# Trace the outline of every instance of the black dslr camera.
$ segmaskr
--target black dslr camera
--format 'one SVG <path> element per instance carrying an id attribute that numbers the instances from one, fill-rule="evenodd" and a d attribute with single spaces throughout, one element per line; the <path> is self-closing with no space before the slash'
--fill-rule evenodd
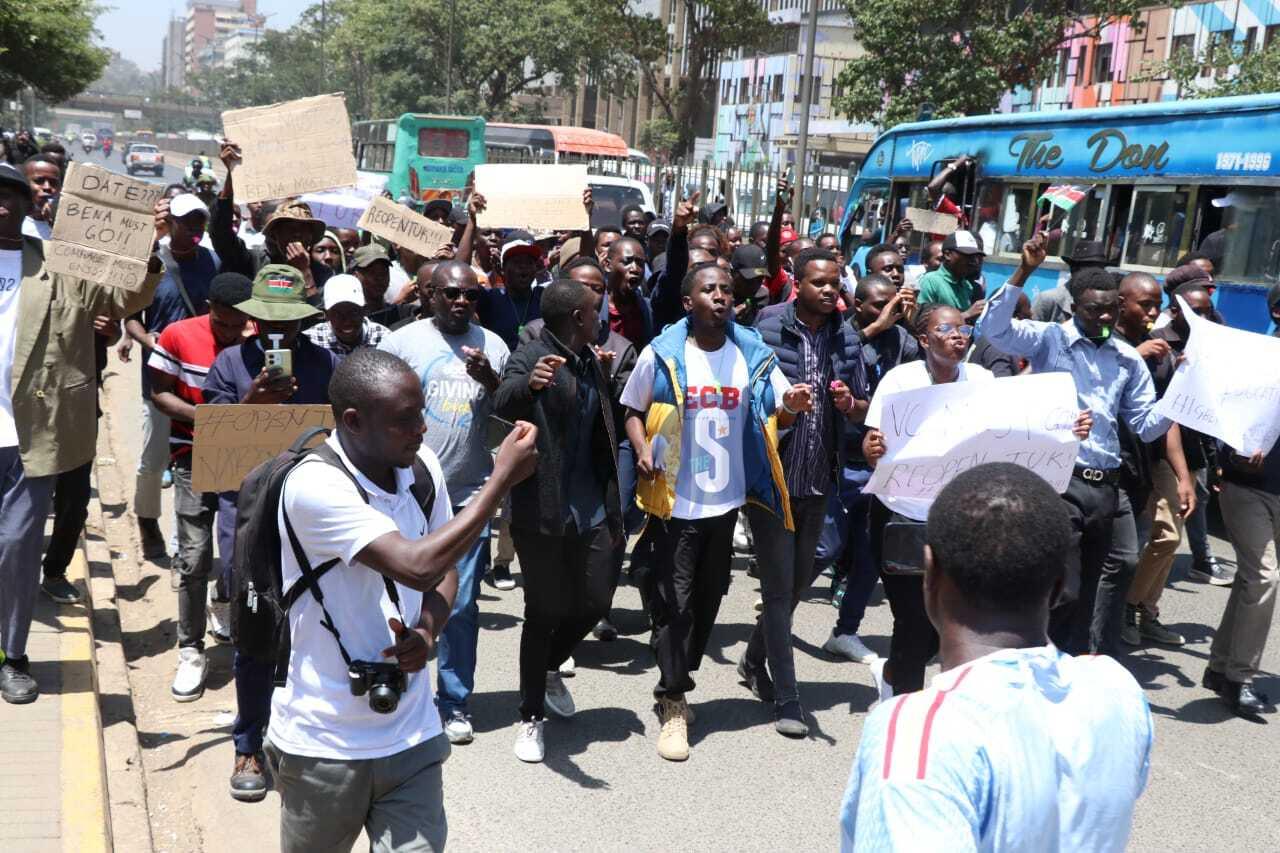
<path id="1" fill-rule="evenodd" d="M 370 708 L 377 713 L 388 714 L 396 710 L 401 695 L 406 687 L 406 677 L 397 662 L 378 662 L 374 663 L 359 660 L 351 662 L 348 671 L 349 686 L 352 696 L 362 696 L 368 694 Z"/>

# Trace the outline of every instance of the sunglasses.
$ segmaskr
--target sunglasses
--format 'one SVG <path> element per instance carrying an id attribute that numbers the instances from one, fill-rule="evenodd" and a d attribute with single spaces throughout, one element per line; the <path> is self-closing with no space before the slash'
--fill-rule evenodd
<path id="1" fill-rule="evenodd" d="M 965 324 L 960 324 L 942 323 L 934 327 L 934 331 L 941 335 L 949 335 L 954 332 L 958 332 L 963 337 L 968 338 L 973 335 L 973 328 Z"/>
<path id="2" fill-rule="evenodd" d="M 449 302 L 456 301 L 459 297 L 463 297 L 469 302 L 475 303 L 479 301 L 481 294 L 480 288 L 468 288 L 466 289 L 454 286 L 447 286 L 437 291 L 443 295 Z"/>

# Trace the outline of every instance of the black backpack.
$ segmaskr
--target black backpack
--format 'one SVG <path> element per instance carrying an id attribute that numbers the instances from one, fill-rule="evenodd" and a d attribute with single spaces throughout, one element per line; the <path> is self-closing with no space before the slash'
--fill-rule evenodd
<path id="1" fill-rule="evenodd" d="M 330 434 L 328 428 L 316 427 L 301 435 L 288 449 L 253 469 L 245 478 L 238 493 L 232 566 L 230 619 L 232 637 L 238 651 L 254 658 L 274 661 L 274 683 L 278 686 L 285 684 L 291 648 L 287 611 L 308 590 L 323 607 L 323 597 L 317 581 L 339 562 L 335 558 L 312 568 L 290 528 L 292 547 L 303 577 L 287 590 L 283 589 L 281 554 L 282 541 L 277 518 L 285 478 L 307 456 L 314 455 L 345 473 L 367 504 L 369 496 L 345 464 L 328 444 L 306 447 L 317 436 Z M 434 479 L 419 457 L 413 463 L 414 482 L 410 489 L 429 522 L 436 496 Z M 398 609 L 400 600 L 393 581 L 384 577 L 389 596 Z M 338 637 L 326 612 L 327 628 Z"/>

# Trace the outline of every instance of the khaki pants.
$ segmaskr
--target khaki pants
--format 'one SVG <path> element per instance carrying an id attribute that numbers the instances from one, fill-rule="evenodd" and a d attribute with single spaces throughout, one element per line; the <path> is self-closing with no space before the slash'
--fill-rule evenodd
<path id="1" fill-rule="evenodd" d="M 1251 682 L 1259 667 L 1271 625 L 1280 573 L 1277 562 L 1277 539 L 1280 535 L 1280 495 L 1226 482 L 1220 497 L 1220 505 L 1230 540 L 1236 552 L 1237 572 L 1222 619 L 1211 646 L 1209 668 L 1234 682 L 1245 683 Z"/>
<path id="2" fill-rule="evenodd" d="M 1152 492 L 1146 508 L 1152 519 L 1150 537 L 1141 554 L 1135 576 L 1128 593 L 1127 602 L 1133 606 L 1142 605 L 1153 614 L 1158 613 L 1158 604 L 1172 567 L 1178 547 L 1182 539 L 1184 523 L 1179 514 L 1179 500 L 1177 492 L 1177 478 L 1168 462 L 1161 459 L 1152 470 Z"/>

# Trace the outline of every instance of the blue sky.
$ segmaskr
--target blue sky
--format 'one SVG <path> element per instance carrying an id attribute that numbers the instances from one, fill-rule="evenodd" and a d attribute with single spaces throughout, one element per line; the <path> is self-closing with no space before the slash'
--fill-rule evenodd
<path id="1" fill-rule="evenodd" d="M 104 0 L 106 10 L 99 17 L 97 24 L 101 42 L 136 63 L 144 70 L 159 69 L 162 45 L 166 24 L 171 15 L 185 15 L 186 0 Z M 300 13 L 318 0 L 258 0 L 259 13 L 268 15 L 267 27 L 277 29 L 285 29 L 296 21 Z"/>

